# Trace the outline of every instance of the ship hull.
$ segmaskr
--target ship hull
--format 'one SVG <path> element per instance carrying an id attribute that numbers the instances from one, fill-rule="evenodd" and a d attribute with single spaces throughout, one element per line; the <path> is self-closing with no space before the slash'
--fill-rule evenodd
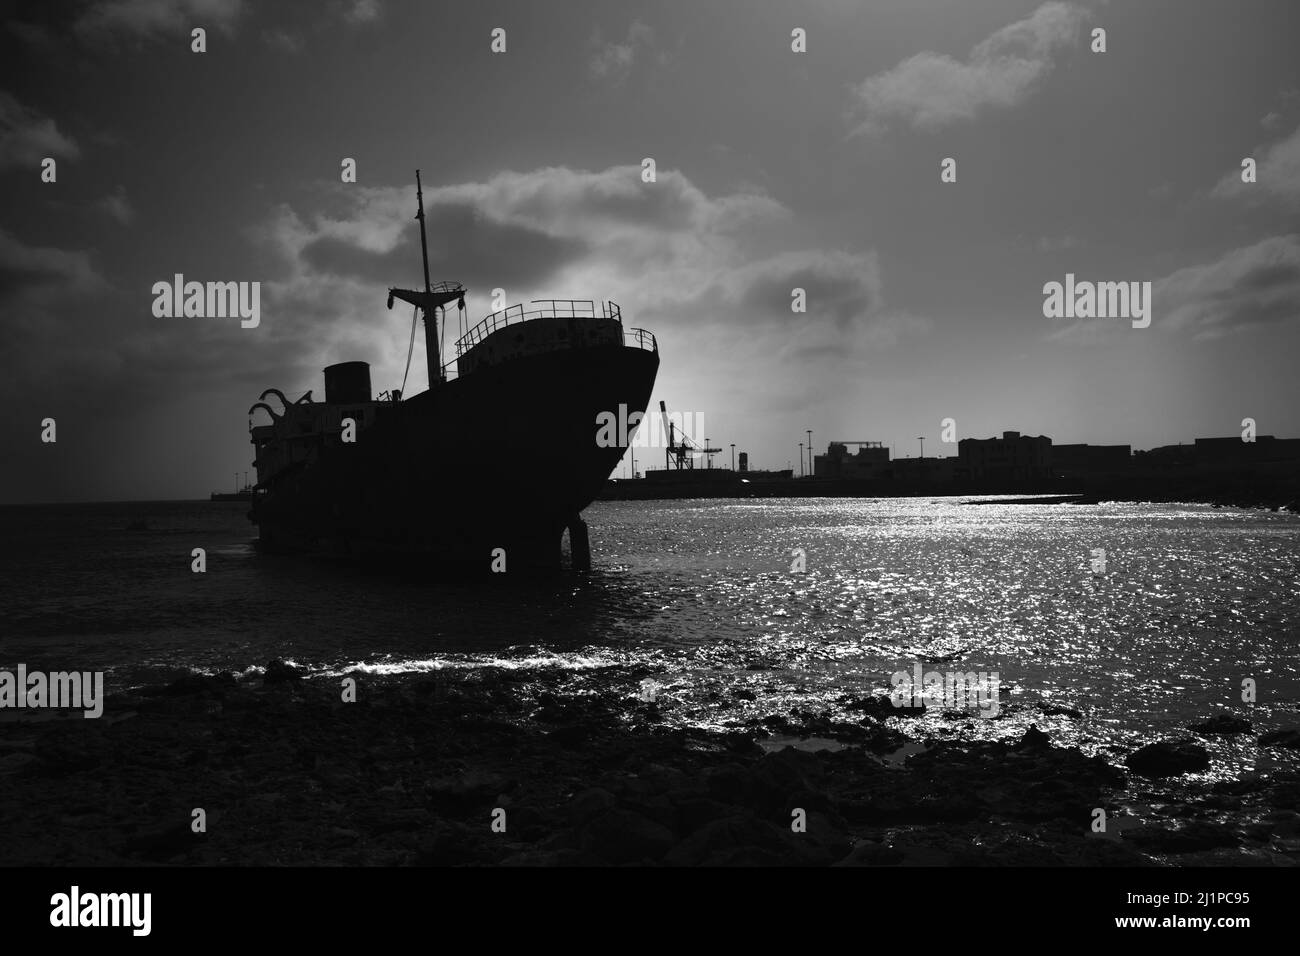
<path id="1" fill-rule="evenodd" d="M 390 406 L 352 442 L 323 448 L 317 461 L 283 477 L 255 496 L 250 517 L 259 527 L 259 543 L 264 550 L 321 552 L 354 556 L 405 554 L 488 567 L 559 567 L 563 534 L 598 494 L 626 449 L 597 445 L 597 418 L 601 413 L 645 412 L 658 368 L 658 353 L 620 345 L 555 351 L 481 369 Z"/>

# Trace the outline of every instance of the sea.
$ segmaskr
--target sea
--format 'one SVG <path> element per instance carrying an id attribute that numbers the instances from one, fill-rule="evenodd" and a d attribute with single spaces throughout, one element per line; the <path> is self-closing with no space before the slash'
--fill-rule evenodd
<path id="1" fill-rule="evenodd" d="M 1188 736 L 1187 725 L 1224 712 L 1252 720 L 1254 734 L 1206 739 L 1214 762 L 1206 777 L 1236 777 L 1295 759 L 1256 745 L 1259 732 L 1300 724 L 1300 515 L 1189 504 L 1004 504 L 974 497 L 898 499 L 774 499 L 600 502 L 587 509 L 595 570 L 538 577 L 511 570 L 471 576 L 422 567 L 373 567 L 258 553 L 245 502 L 180 501 L 0 507 L 0 669 L 105 671 L 107 692 L 199 673 L 229 672 L 253 680 L 269 660 L 282 659 L 321 675 L 427 673 L 449 668 L 503 667 L 544 671 L 577 693 L 625 673 L 628 696 L 653 692 L 665 722 L 721 729 L 742 727 L 765 715 L 823 711 L 855 721 L 854 702 L 890 691 L 896 673 L 995 674 L 1002 696 L 998 715 L 956 720 L 938 708 L 897 725 L 912 738 L 1018 738 L 1032 723 L 1056 742 L 1115 759 L 1151 740 Z M 193 570 L 201 547 L 206 570 Z"/>

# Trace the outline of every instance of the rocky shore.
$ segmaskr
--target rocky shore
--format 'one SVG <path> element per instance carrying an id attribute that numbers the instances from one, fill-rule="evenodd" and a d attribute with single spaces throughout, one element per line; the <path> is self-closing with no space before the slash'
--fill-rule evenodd
<path id="1" fill-rule="evenodd" d="M 377 678 L 360 675 L 309 678 L 277 661 L 256 677 L 195 676 L 110 697 L 103 718 L 0 723 L 0 864 L 7 865 L 1076 865 L 1293 865 L 1300 852 L 1300 773 L 1281 771 L 1189 790 L 1179 779 L 1204 768 L 1206 735 L 1251 732 L 1244 721 L 1216 717 L 1179 740 L 1160 742 L 1129 755 L 1123 767 L 1058 746 L 1034 727 L 1015 743 L 916 741 L 904 733 L 908 720 L 878 696 L 847 702 L 855 721 L 810 713 L 772 714 L 725 733 L 668 727 L 657 703 L 640 699 L 635 690 L 646 675 L 615 667 L 593 675 L 584 693 L 563 693 L 553 672 L 494 668 Z M 1282 731 L 1260 745 L 1294 753 L 1300 732 Z M 342 700 L 345 676 L 358 680 L 355 703 Z M 1137 803 L 1152 810 L 1142 820 L 1122 809 Z M 1105 832 L 1097 832 L 1098 809 L 1105 811 Z M 194 832 L 200 808 L 205 832 Z"/>

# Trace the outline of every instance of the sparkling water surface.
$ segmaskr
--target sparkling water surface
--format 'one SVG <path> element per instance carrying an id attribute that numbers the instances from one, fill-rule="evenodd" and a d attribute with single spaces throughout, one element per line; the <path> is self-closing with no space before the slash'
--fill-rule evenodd
<path id="1" fill-rule="evenodd" d="M 1293 758 L 1257 748 L 1256 733 L 1299 723 L 1300 515 L 1170 504 L 1035 505 L 967 504 L 968 498 L 776 499 L 596 503 L 587 512 L 595 572 L 538 579 L 510 573 L 472 578 L 425 569 L 370 569 L 328 562 L 258 555 L 243 503 L 173 502 L 0 508 L 0 668 L 106 670 L 109 690 L 198 670 L 252 673 L 273 657 L 325 673 L 355 670 L 388 673 L 486 665 L 561 669 L 578 693 L 615 668 L 631 667 L 655 679 L 665 721 L 721 728 L 794 708 L 861 719 L 843 705 L 884 690 L 899 669 L 997 673 L 1005 691 L 996 720 L 932 713 L 897 724 L 916 737 L 1014 737 L 1034 723 L 1060 743 L 1115 756 L 1225 710 L 1253 720 L 1256 734 L 1211 739 L 1212 776 L 1235 776 Z M 192 548 L 207 549 L 207 573 L 190 571 Z M 1256 681 L 1258 702 L 1242 703 L 1242 681 Z M 1094 549 L 1105 550 L 1105 572 L 1091 570 Z M 640 694 L 639 679 L 628 679 L 627 694 Z M 806 570 L 794 571 L 798 548 Z"/>

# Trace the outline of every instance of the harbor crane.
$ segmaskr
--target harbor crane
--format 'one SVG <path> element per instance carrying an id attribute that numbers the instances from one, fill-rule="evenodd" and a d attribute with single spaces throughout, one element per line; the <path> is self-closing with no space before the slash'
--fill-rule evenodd
<path id="1" fill-rule="evenodd" d="M 660 405 L 661 414 L 667 430 L 669 439 L 665 451 L 665 469 L 674 468 L 681 469 L 694 467 L 693 454 L 713 455 L 721 452 L 721 448 L 700 447 L 683 432 L 679 442 L 674 423 L 670 419 L 666 410 L 666 403 L 661 400 Z"/>

